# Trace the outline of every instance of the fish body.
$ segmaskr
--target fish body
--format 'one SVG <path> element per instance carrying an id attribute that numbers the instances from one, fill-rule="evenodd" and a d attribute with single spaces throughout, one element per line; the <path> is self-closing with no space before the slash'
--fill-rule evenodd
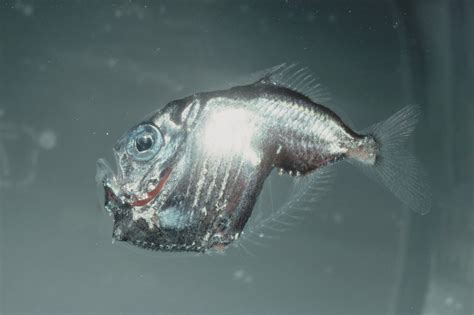
<path id="1" fill-rule="evenodd" d="M 294 176 L 302 176 L 342 160 L 349 159 L 370 166 L 375 166 L 380 157 L 381 145 L 375 134 L 359 134 L 348 127 L 337 114 L 299 91 L 272 79 L 275 73 L 273 72 L 253 83 L 218 91 L 198 93 L 170 103 L 160 110 L 150 115 L 122 136 L 115 145 L 114 152 L 118 166 L 117 174 L 113 173 L 104 160 L 99 160 L 97 177 L 105 190 L 105 207 L 114 217 L 114 238 L 142 247 L 158 250 L 203 252 L 211 248 L 222 248 L 239 238 L 251 213 L 265 180 L 274 168 Z"/>

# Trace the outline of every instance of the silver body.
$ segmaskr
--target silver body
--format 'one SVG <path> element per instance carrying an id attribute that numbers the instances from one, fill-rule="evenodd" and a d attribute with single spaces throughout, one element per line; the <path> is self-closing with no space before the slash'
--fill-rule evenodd
<path id="1" fill-rule="evenodd" d="M 106 207 L 114 217 L 114 238 L 142 247 L 160 250 L 202 251 L 212 248 L 222 248 L 238 238 L 252 212 L 253 207 L 265 180 L 274 167 L 295 176 L 302 175 L 348 157 L 355 157 L 369 164 L 375 163 L 375 142 L 371 137 L 361 136 L 349 129 L 336 114 L 300 93 L 265 80 L 261 80 L 256 83 L 223 91 L 200 93 L 171 103 L 142 122 L 156 126 L 163 136 L 163 145 L 156 157 L 148 161 L 135 161 L 125 149 L 130 141 L 130 133 L 125 134 L 117 143 L 115 150 L 119 173 L 115 176 L 103 161 L 99 162 L 98 176 L 106 191 Z"/>

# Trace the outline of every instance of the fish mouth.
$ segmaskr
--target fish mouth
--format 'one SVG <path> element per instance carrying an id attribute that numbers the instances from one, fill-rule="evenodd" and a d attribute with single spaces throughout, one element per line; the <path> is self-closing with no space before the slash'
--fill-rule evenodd
<path id="1" fill-rule="evenodd" d="M 146 197 L 142 199 L 138 199 L 132 202 L 131 206 L 137 207 L 141 207 L 147 205 L 159 195 L 168 180 L 171 173 L 171 168 L 168 168 L 161 172 L 159 179 L 155 187 L 146 193 Z"/>
<path id="2" fill-rule="evenodd" d="M 106 160 L 101 158 L 97 161 L 96 180 L 97 184 L 102 185 L 104 189 L 105 197 L 105 209 L 110 213 L 114 212 L 115 209 L 120 208 L 125 204 L 124 200 L 120 196 L 120 190 L 116 180 L 116 176 L 109 165 Z"/>
<path id="3" fill-rule="evenodd" d="M 172 169 L 171 167 L 167 168 L 161 172 L 156 182 L 146 193 L 138 195 L 139 194 L 130 194 L 125 192 L 121 189 L 121 185 L 117 181 L 116 176 L 109 165 L 106 160 L 100 158 L 97 162 L 96 182 L 103 186 L 105 194 L 105 208 L 110 213 L 117 209 L 125 207 L 142 207 L 147 205 L 159 195 L 165 186 L 170 176 Z"/>

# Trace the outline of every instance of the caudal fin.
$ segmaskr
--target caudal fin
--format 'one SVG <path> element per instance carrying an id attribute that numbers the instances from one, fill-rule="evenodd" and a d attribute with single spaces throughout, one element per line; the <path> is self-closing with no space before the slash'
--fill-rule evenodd
<path id="1" fill-rule="evenodd" d="M 424 215 L 429 212 L 431 208 L 431 197 L 430 188 L 427 182 L 426 175 L 421 165 L 413 155 L 405 149 L 407 139 L 414 130 L 420 114 L 420 110 L 418 106 L 407 106 L 394 114 L 386 120 L 376 124 L 363 132 L 372 136 L 376 143 L 376 150 L 375 163 L 371 166 L 364 166 L 371 173 L 375 173 L 376 177 L 399 199 L 408 207 L 414 211 Z"/>

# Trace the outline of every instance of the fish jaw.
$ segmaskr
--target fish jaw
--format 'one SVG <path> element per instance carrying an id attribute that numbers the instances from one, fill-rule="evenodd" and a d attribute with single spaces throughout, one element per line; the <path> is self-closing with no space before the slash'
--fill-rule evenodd
<path id="1" fill-rule="evenodd" d="M 119 209 L 120 209 L 120 205 L 124 205 L 124 200 L 119 196 L 121 196 L 119 187 L 116 180 L 116 177 L 110 166 L 105 159 L 100 158 L 97 162 L 96 181 L 98 184 L 103 186 L 105 195 L 105 210 L 111 215 Z"/>
<path id="2" fill-rule="evenodd" d="M 108 163 L 105 159 L 100 159 L 97 161 L 96 182 L 103 186 L 105 195 L 105 209 L 110 215 L 122 207 L 129 208 L 142 207 L 146 206 L 155 200 L 163 189 L 167 182 L 170 176 L 172 168 L 169 168 L 163 171 L 158 178 L 155 185 L 150 185 L 151 188 L 144 194 L 135 194 L 129 193 L 124 189 L 127 185 L 120 185 L 117 180 L 117 178 Z"/>
<path id="3" fill-rule="evenodd" d="M 168 180 L 172 169 L 168 169 L 163 172 L 159 179 L 157 184 L 151 190 L 147 192 L 146 197 L 142 199 L 138 199 L 131 203 L 132 206 L 137 207 L 141 207 L 145 206 L 154 200 L 160 193 L 162 191 Z"/>

